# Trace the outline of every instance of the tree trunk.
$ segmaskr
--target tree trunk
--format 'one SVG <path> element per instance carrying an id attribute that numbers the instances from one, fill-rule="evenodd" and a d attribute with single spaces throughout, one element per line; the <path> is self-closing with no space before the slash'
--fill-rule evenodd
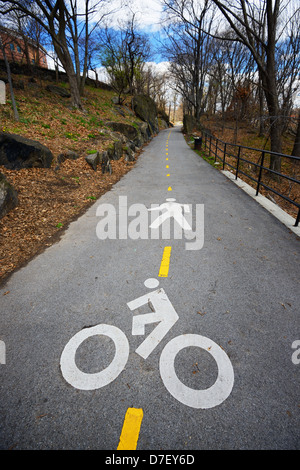
<path id="1" fill-rule="evenodd" d="M 18 121 L 20 120 L 15 100 L 14 94 L 12 81 L 9 63 L 6 56 L 5 49 L 2 42 L 1 37 L 0 38 L 0 48 L 2 51 L 3 56 L 6 67 L 8 78 L 12 103 L 14 115 L 15 120 Z"/>
<path id="2" fill-rule="evenodd" d="M 66 69 L 66 71 L 68 78 L 70 89 L 72 106 L 78 109 L 83 110 L 83 107 L 81 101 L 80 93 L 78 85 L 77 77 L 75 72 L 67 71 Z"/>
<path id="3" fill-rule="evenodd" d="M 261 80 L 259 80 L 259 87 L 258 91 L 259 97 L 259 107 L 260 111 L 259 122 L 259 136 L 261 137 L 264 135 L 265 131 L 264 112 L 264 96 L 261 83 Z"/>
<path id="4" fill-rule="evenodd" d="M 71 100 L 72 106 L 81 110 L 83 109 L 81 101 L 80 92 L 76 72 L 74 69 L 73 63 L 67 47 L 67 45 L 58 47 L 54 40 L 53 44 L 54 44 L 55 51 L 67 75 L 70 88 Z"/>
<path id="5" fill-rule="evenodd" d="M 297 128 L 296 135 L 292 152 L 292 154 L 290 155 L 300 157 L 300 112 L 299 110 L 298 119 L 298 123 Z M 300 164 L 300 161 L 297 163 Z"/>
<path id="6" fill-rule="evenodd" d="M 270 131 L 271 151 L 273 152 L 282 153 L 282 129 L 280 116 L 279 110 L 278 97 L 275 74 L 272 73 L 272 69 L 269 68 L 268 72 L 262 73 L 262 80 L 268 111 L 270 126 Z M 279 172 L 281 171 L 281 157 L 276 155 L 271 155 L 270 162 L 270 169 Z"/>

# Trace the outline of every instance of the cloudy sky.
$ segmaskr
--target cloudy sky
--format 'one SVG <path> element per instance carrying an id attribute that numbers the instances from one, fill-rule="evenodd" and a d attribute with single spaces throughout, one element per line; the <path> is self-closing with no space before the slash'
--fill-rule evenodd
<path id="1" fill-rule="evenodd" d="M 132 13 L 136 13 L 136 18 L 138 22 L 142 28 L 148 31 L 158 31 L 161 27 L 161 20 L 162 6 L 160 0 L 131 0 L 127 1 L 121 0 L 113 0 L 109 2 L 108 9 L 112 8 L 116 10 L 111 21 L 117 25 L 117 22 L 125 19 L 127 13 L 130 17 Z"/>
<path id="2" fill-rule="evenodd" d="M 119 24 L 132 17 L 132 13 L 135 13 L 136 19 L 140 29 L 150 34 L 150 38 L 154 39 L 161 29 L 162 25 L 162 5 L 160 0 L 107 0 L 103 0 L 103 5 L 98 9 L 98 14 L 94 15 L 93 21 L 96 21 L 103 16 L 104 11 L 114 12 L 107 17 L 109 26 L 117 29 Z M 166 70 L 168 64 L 158 57 L 154 56 L 151 65 L 159 70 L 164 71 Z M 79 0 L 79 5 L 78 12 L 84 12 L 84 0 Z M 49 57 L 48 63 L 49 68 L 54 68 L 54 63 Z M 105 79 L 105 72 L 101 73 L 99 77 L 100 81 Z M 100 0 L 93 0 L 90 4 L 97 4 Z M 93 76 L 92 72 L 89 76 Z M 106 8 L 104 5 L 106 1 Z"/>

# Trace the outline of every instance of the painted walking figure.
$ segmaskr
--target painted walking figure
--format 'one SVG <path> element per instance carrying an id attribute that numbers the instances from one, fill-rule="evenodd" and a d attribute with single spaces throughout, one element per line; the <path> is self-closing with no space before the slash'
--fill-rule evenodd
<path id="1" fill-rule="evenodd" d="M 172 198 L 166 198 L 166 202 L 155 208 L 148 209 L 148 211 L 156 211 L 166 209 L 165 211 L 154 220 L 150 226 L 150 228 L 156 229 L 161 225 L 168 219 L 174 218 L 183 230 L 192 230 L 189 224 L 183 215 L 183 208 L 185 212 L 190 212 L 188 205 L 184 204 L 180 204 L 176 202 L 175 203 L 176 199 Z"/>

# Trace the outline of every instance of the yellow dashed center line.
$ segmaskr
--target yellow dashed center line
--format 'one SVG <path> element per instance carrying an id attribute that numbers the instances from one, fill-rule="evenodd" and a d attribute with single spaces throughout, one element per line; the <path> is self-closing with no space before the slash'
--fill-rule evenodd
<path id="1" fill-rule="evenodd" d="M 137 443 L 139 435 L 141 425 L 143 417 L 143 410 L 135 408 L 128 408 L 125 417 L 121 434 L 119 444 L 117 450 L 136 450 Z"/>
<path id="2" fill-rule="evenodd" d="M 142 421 L 143 417 L 143 410 L 135 408 L 128 408 L 125 416 L 122 430 L 117 450 L 136 450 L 138 440 Z M 158 276 L 161 277 L 168 277 L 170 261 L 171 251 L 172 247 L 170 246 L 164 248 L 162 259 Z M 168 142 L 171 132 L 170 130 L 167 141 L 166 150 L 166 155 L 168 155 Z M 172 191 L 171 185 L 169 186 L 168 191 Z M 166 168 L 169 168 L 169 165 L 166 165 Z M 165 176 L 169 177 L 170 173 Z"/>
<path id="3" fill-rule="evenodd" d="M 168 277 L 169 267 L 170 262 L 171 250 L 172 249 L 169 245 L 168 247 L 165 247 L 164 250 L 162 258 L 159 272 L 158 276 L 161 277 Z"/>

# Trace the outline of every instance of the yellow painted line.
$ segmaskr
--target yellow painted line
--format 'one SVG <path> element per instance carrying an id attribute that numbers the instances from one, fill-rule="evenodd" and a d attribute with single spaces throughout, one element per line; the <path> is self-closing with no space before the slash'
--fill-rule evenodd
<path id="1" fill-rule="evenodd" d="M 168 191 L 172 191 L 172 187 L 170 187 L 169 186 Z"/>
<path id="2" fill-rule="evenodd" d="M 159 272 L 158 276 L 161 277 L 168 277 L 169 268 L 171 251 L 172 248 L 169 246 L 167 247 L 165 247 L 164 250 L 162 258 Z"/>
<path id="3" fill-rule="evenodd" d="M 165 175 L 168 177 L 171 175 L 169 174 Z"/>
<path id="4" fill-rule="evenodd" d="M 141 424 L 143 417 L 143 410 L 135 408 L 128 408 L 125 417 L 121 434 L 119 444 L 117 450 L 136 450 Z"/>
<path id="5" fill-rule="evenodd" d="M 168 161 L 168 157 L 167 156 L 166 161 Z"/>
<path id="6" fill-rule="evenodd" d="M 166 165 L 167 170 L 169 167 L 169 165 Z"/>

